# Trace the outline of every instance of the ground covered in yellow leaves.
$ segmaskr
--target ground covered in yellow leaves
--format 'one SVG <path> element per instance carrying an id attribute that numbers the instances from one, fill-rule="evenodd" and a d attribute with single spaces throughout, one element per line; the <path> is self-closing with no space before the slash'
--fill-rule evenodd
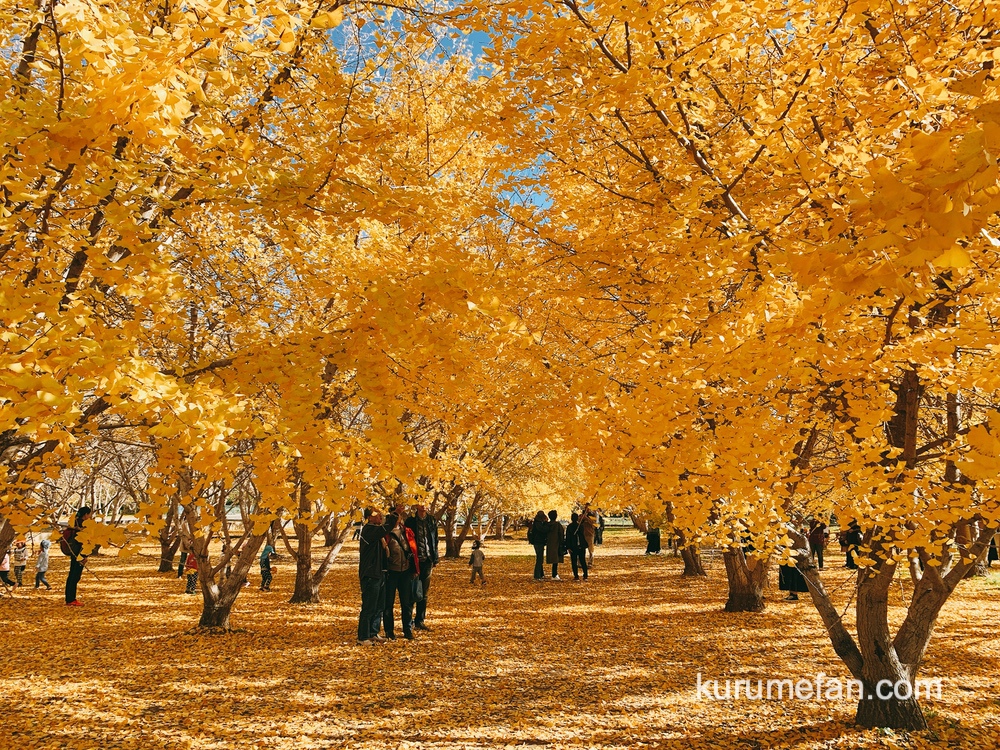
<path id="1" fill-rule="evenodd" d="M 1000 575 L 964 583 L 940 616 L 923 675 L 945 677 L 942 698 L 924 702 L 932 732 L 915 734 L 855 730 L 851 725 L 855 704 L 847 701 L 709 701 L 696 697 L 696 679 L 812 678 L 817 672 L 847 678 L 809 602 L 785 603 L 775 589 L 763 615 L 724 614 L 725 576 L 721 561 L 708 555 L 709 579 L 681 579 L 678 558 L 642 556 L 643 537 L 632 531 L 609 533 L 590 582 L 535 583 L 525 540 L 486 543 L 488 587 L 469 586 L 467 561 L 444 561 L 434 573 L 428 620 L 433 631 L 382 646 L 355 646 L 358 594 L 355 548 L 349 544 L 323 587 L 323 604 L 308 606 L 287 604 L 293 573 L 290 564 L 279 564 L 272 593 L 258 592 L 256 579 L 237 601 L 232 635 L 209 635 L 192 630 L 200 610 L 200 597 L 183 595 L 183 583 L 171 574 L 155 574 L 150 558 L 95 557 L 80 587 L 84 608 L 64 608 L 60 592 L 67 560 L 54 555 L 48 594 L 29 589 L 0 601 L 2 649 L 0 744 L 3 748 L 399 748 L 576 747 L 744 748 L 960 747 L 981 750 L 1000 746 L 1000 641 Z M 848 579 L 835 553 L 825 576 L 834 588 Z M 849 584 L 837 591 L 841 608 L 850 605 Z M 894 592 L 896 606 L 908 592 L 905 576 Z"/>

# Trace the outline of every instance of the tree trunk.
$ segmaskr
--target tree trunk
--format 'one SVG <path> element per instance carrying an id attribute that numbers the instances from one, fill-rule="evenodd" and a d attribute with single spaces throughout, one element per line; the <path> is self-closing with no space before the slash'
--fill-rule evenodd
<path id="1" fill-rule="evenodd" d="M 338 530 L 334 514 L 330 513 L 330 518 L 327 523 L 323 524 L 322 531 L 324 538 L 324 547 L 332 547 L 337 544 L 338 536 Z"/>
<path id="2" fill-rule="evenodd" d="M 179 534 L 171 540 L 166 540 L 161 532 L 160 541 L 160 558 L 157 572 L 162 573 L 174 572 L 174 558 L 180 545 L 181 541 Z"/>
<path id="3" fill-rule="evenodd" d="M 470 532 L 472 525 L 472 519 L 474 515 L 478 515 L 480 505 L 485 496 L 478 491 L 474 496 L 461 529 L 457 535 L 451 534 L 446 540 L 446 558 L 457 558 L 461 557 L 461 550 Z"/>
<path id="4" fill-rule="evenodd" d="M 213 571 L 208 555 L 208 540 L 203 538 L 196 540 L 195 546 L 198 565 L 199 581 L 203 596 L 203 608 L 198 627 L 230 631 L 230 616 L 232 608 L 243 587 L 243 583 L 252 564 L 256 561 L 257 555 L 265 539 L 265 534 L 248 536 L 232 566 L 232 575 L 224 579 L 222 586 L 216 583 L 216 574 L 224 575 L 224 571 Z"/>
<path id="5" fill-rule="evenodd" d="M 14 528 L 7 519 L 3 519 L 2 524 L 0 524 L 0 559 L 7 552 L 16 535 Z"/>
<path id="6" fill-rule="evenodd" d="M 741 547 L 735 547 L 723 552 L 729 588 L 729 597 L 725 606 L 725 612 L 759 612 L 765 610 L 764 589 L 766 585 L 770 558 L 747 558 Z"/>
<path id="7" fill-rule="evenodd" d="M 912 690 L 912 677 L 920 664 L 906 664 L 900 658 L 890 633 L 888 621 L 888 592 L 893 580 L 896 567 L 895 563 L 883 560 L 877 567 L 863 570 L 859 577 L 857 604 L 857 623 L 858 645 L 863 661 L 860 677 L 866 694 L 859 700 L 856 723 L 866 728 L 884 727 L 897 729 L 918 730 L 926 729 L 926 723 Z M 902 685 L 908 685 L 910 690 L 903 689 Z"/>
<path id="8" fill-rule="evenodd" d="M 629 511 L 629 516 L 634 528 L 641 533 L 646 534 L 649 530 L 649 523 L 647 518 L 633 511 Z"/>
<path id="9" fill-rule="evenodd" d="M 696 545 L 688 544 L 683 532 L 677 531 L 678 546 L 684 565 L 682 577 L 694 577 L 707 576 L 701 561 L 700 553 Z"/>
<path id="10" fill-rule="evenodd" d="M 688 545 L 681 548 L 681 554 L 684 564 L 684 568 L 682 573 L 682 577 L 693 577 L 708 576 L 704 569 L 698 548 L 694 545 Z"/>
<path id="11" fill-rule="evenodd" d="M 294 523 L 294 529 L 296 534 L 297 546 L 295 553 L 296 570 L 295 587 L 289 603 L 319 603 L 318 587 L 314 586 L 312 571 L 312 534 L 307 520 L 305 523 Z"/>
<path id="12" fill-rule="evenodd" d="M 499 540 L 505 539 L 506 535 L 506 530 L 507 516 L 500 514 L 495 520 L 495 528 L 494 539 Z"/>

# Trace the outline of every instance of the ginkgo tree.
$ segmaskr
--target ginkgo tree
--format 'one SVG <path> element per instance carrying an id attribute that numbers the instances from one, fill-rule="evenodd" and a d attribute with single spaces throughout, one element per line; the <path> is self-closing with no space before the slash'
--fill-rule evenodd
<path id="1" fill-rule="evenodd" d="M 761 561 L 802 540 L 788 532 L 808 515 L 859 520 L 871 552 L 859 581 L 858 642 L 852 641 L 816 585 L 814 598 L 846 665 L 871 690 L 880 678 L 913 683 L 941 605 L 979 555 L 998 524 L 990 487 L 999 446 L 989 418 L 996 387 L 989 360 L 998 204 L 995 16 L 986 3 L 878 5 L 868 3 L 588 5 L 564 2 L 490 6 L 469 21 L 495 36 L 487 55 L 506 103 L 492 118 L 540 184 L 538 205 L 516 215 L 543 260 L 535 277 L 562 292 L 525 322 L 537 331 L 560 323 L 567 338 L 601 350 L 600 376 L 588 367 L 577 391 L 593 436 L 579 441 L 610 476 L 628 466 L 668 503 L 674 523 L 696 537 Z M 904 626 L 890 639 L 882 592 L 902 555 L 939 569 L 920 578 Z M 860 701 L 858 722 L 870 726 L 923 727 L 918 705 L 912 701 Z M 946 412 L 934 429 L 924 417 L 941 408 Z M 567 298 L 588 311 L 569 313 Z M 817 578 L 802 554 L 798 563 Z"/>

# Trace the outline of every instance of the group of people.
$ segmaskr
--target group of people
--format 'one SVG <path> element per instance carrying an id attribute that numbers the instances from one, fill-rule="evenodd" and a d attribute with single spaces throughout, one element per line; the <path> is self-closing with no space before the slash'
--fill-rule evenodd
<path id="1" fill-rule="evenodd" d="M 414 640 L 414 630 L 431 630 L 425 623 L 432 569 L 439 563 L 437 522 L 423 504 L 414 505 L 412 515 L 404 504 L 399 504 L 386 517 L 377 509 L 366 510 L 366 520 L 359 534 L 359 579 L 361 591 L 361 609 L 358 622 L 357 641 L 359 645 L 370 645 L 395 639 L 395 604 L 398 597 L 402 636 L 409 640 Z M 482 581 L 482 558 L 480 554 L 479 573 Z M 473 577 L 477 573 L 473 564 Z"/>
<path id="2" fill-rule="evenodd" d="M 803 530 L 808 542 L 811 560 L 816 563 L 816 567 L 821 570 L 824 568 L 824 554 L 829 538 L 828 525 L 821 520 L 815 518 L 811 523 L 808 531 Z M 838 540 L 845 557 L 845 568 L 858 569 L 857 557 L 863 541 L 863 534 L 857 521 L 852 521 L 838 535 Z M 781 566 L 779 570 L 779 590 L 789 592 L 785 600 L 797 602 L 799 593 L 808 593 L 808 587 L 805 577 L 795 564 Z"/>
<path id="3" fill-rule="evenodd" d="M 71 559 L 65 590 L 65 601 L 67 606 L 82 606 L 77 597 L 77 588 L 83 572 L 88 555 L 83 553 L 83 544 L 76 538 L 84 523 L 91 515 L 91 508 L 84 506 L 76 512 L 73 523 L 62 531 L 59 542 L 60 550 Z M 0 555 L 0 581 L 6 588 L 18 588 L 24 586 L 24 576 L 30 555 L 26 540 L 22 538 L 15 541 L 11 548 Z M 51 542 L 47 539 L 42 539 L 35 557 L 35 578 L 34 587 L 38 589 L 43 585 L 48 591 L 52 588 L 47 579 L 47 573 L 49 569 Z M 10 576 L 12 567 L 14 575 L 13 580 Z"/>
<path id="4" fill-rule="evenodd" d="M 527 537 L 535 552 L 534 580 L 539 581 L 545 580 L 545 564 L 551 565 L 551 580 L 560 581 L 559 568 L 567 554 L 570 558 L 574 581 L 584 580 L 589 580 L 589 571 L 593 566 L 594 545 L 598 542 L 600 523 L 596 512 L 585 507 L 582 513 L 572 512 L 570 523 L 564 528 L 558 517 L 557 510 L 551 510 L 547 515 L 542 511 L 538 511 L 529 528 Z"/>
<path id="5" fill-rule="evenodd" d="M 30 551 L 25 539 L 17 539 L 10 550 L 5 552 L 0 560 L 0 580 L 7 587 L 16 588 L 24 586 L 24 576 L 30 555 Z M 34 586 L 37 590 L 44 585 L 46 589 L 50 591 L 51 587 L 46 577 L 49 566 L 49 551 L 52 543 L 46 539 L 40 541 L 35 560 L 35 581 Z M 9 576 L 13 567 L 14 579 Z"/>

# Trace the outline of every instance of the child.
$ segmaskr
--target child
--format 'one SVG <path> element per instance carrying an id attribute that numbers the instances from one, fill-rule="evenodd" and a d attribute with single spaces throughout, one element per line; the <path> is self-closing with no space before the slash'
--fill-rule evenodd
<path id="1" fill-rule="evenodd" d="M 197 560 L 194 554 L 189 552 L 185 562 L 185 571 L 187 575 L 185 594 L 196 594 L 196 590 L 198 578 L 198 571 Z"/>
<path id="2" fill-rule="evenodd" d="M 10 577 L 9 573 L 10 569 L 10 556 L 9 551 L 5 551 L 0 562 L 0 580 L 6 587 L 13 587 L 17 584 Z"/>
<path id="3" fill-rule="evenodd" d="M 260 567 L 262 579 L 260 591 L 270 591 L 270 586 L 272 581 L 273 573 L 271 564 L 271 560 L 276 557 L 274 548 L 270 545 L 266 545 L 263 550 L 260 557 Z"/>
<path id="4" fill-rule="evenodd" d="M 40 548 L 36 560 L 36 567 L 35 588 L 38 589 L 43 583 L 48 591 L 52 589 L 46 578 L 46 574 L 49 564 L 49 550 L 51 543 L 49 540 L 45 539 L 40 542 Z"/>
<path id="5" fill-rule="evenodd" d="M 29 553 L 25 540 L 19 539 L 15 544 L 13 550 L 13 562 L 16 581 L 18 587 L 23 586 L 23 575 L 27 565 Z"/>
<path id="6" fill-rule="evenodd" d="M 473 541 L 472 549 L 472 553 L 470 557 L 469 564 L 473 570 L 470 579 L 470 584 L 474 584 L 477 573 L 483 586 L 487 584 L 483 572 L 483 565 L 485 557 L 484 553 L 481 548 L 481 544 L 478 539 Z"/>

